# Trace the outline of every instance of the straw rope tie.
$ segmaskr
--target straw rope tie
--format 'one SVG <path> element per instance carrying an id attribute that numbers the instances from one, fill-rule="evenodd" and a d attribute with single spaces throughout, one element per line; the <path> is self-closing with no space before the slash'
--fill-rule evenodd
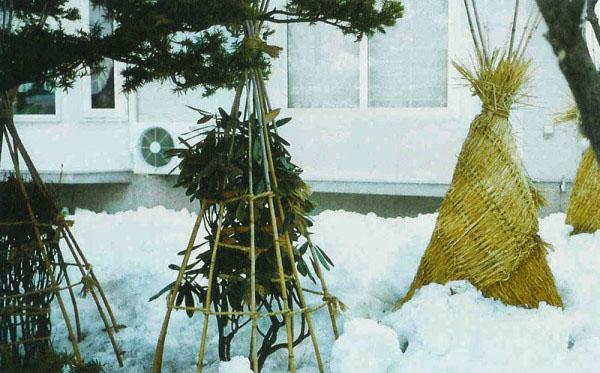
<path id="1" fill-rule="evenodd" d="M 503 118 L 508 119 L 510 115 L 508 110 L 497 108 L 499 107 L 494 107 L 490 105 L 483 105 L 483 114 L 486 114 Z"/>

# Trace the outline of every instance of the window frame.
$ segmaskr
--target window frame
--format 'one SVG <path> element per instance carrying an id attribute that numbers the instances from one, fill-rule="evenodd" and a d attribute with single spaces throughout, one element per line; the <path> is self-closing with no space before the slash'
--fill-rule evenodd
<path id="1" fill-rule="evenodd" d="M 458 117 L 461 112 L 461 104 L 465 97 L 464 88 L 458 84 L 460 77 L 452 65 L 452 61 L 455 55 L 459 54 L 462 36 L 459 19 L 461 8 L 459 2 L 448 0 L 448 39 L 447 86 L 447 105 L 443 107 L 406 107 L 402 108 L 376 107 L 370 107 L 368 103 L 369 99 L 368 92 L 369 80 L 369 44 L 367 36 L 359 42 L 359 106 L 354 108 L 300 108 L 290 107 L 288 88 L 289 82 L 288 75 L 288 58 L 287 49 L 288 43 L 287 28 L 276 33 L 277 37 L 275 44 L 286 46 L 283 53 L 274 65 L 274 72 L 284 70 L 285 84 L 277 82 L 281 87 L 277 92 L 285 91 L 285 96 L 280 102 L 285 102 L 289 115 L 302 117 L 314 115 L 324 112 L 344 116 L 349 115 L 388 116 L 396 122 L 426 115 L 430 120 L 450 120 Z M 402 23 L 402 18 L 397 21 Z"/>
<path id="2" fill-rule="evenodd" d="M 122 90 L 124 79 L 121 73 L 127 65 L 118 61 L 114 61 L 114 75 L 115 108 L 92 108 L 92 88 L 91 75 L 86 75 L 80 79 L 81 89 L 81 93 L 83 101 L 83 105 L 82 122 L 96 122 L 100 121 L 107 122 L 129 122 L 128 97 Z M 89 0 L 83 0 L 80 8 L 81 16 L 81 21 L 85 27 L 89 29 L 90 23 L 90 7 L 91 5 Z"/>
<path id="3" fill-rule="evenodd" d="M 14 120 L 15 124 L 42 123 L 57 123 L 61 122 L 62 118 L 62 111 L 64 106 L 64 102 L 65 95 L 63 90 L 59 88 L 55 88 L 54 92 L 55 102 L 55 114 L 14 114 Z"/>

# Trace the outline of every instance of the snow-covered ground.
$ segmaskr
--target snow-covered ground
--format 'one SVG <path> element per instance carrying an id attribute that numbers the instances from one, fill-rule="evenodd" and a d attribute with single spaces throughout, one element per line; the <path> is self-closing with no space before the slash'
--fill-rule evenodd
<path id="1" fill-rule="evenodd" d="M 500 372 L 599 371 L 600 365 L 600 234 L 569 236 L 571 227 L 564 225 L 564 214 L 555 214 L 541 220 L 541 236 L 555 247 L 548 258 L 565 305 L 564 310 L 543 305 L 535 311 L 506 306 L 484 297 L 467 282 L 427 286 L 397 312 L 390 312 L 394 304 L 407 290 L 435 224 L 435 214 L 411 218 L 388 219 L 340 211 L 326 211 L 315 218 L 314 239 L 337 264 L 327 276 L 331 291 L 350 308 L 338 319 L 344 333 L 335 344 L 325 310 L 314 315 L 321 349 L 328 371 L 337 373 L 432 372 Z M 176 254 L 185 247 L 195 216 L 187 212 L 153 208 L 111 215 L 80 211 L 75 215 L 74 233 L 104 286 L 120 322 L 128 326 L 117 335 L 120 344 L 126 352 L 125 372 L 149 372 L 165 308 L 164 298 L 148 303 L 148 298 L 174 279 L 176 273 L 166 267 L 181 260 Z M 174 312 L 165 349 L 164 372 L 194 372 L 200 337 L 200 316 L 189 319 L 183 312 Z M 117 371 L 112 351 L 90 299 L 81 300 L 85 339 L 81 346 L 87 358 L 95 358 L 106 364 L 107 371 Z M 208 356 L 210 372 L 244 372 L 246 362 L 240 358 L 218 367 L 215 335 L 210 341 Z M 316 372 L 311 344 L 308 340 L 296 349 L 299 372 Z M 264 371 L 286 372 L 287 352 L 281 351 L 269 359 Z M 60 348 L 69 348 L 63 325 L 55 310 L 55 344 Z M 242 334 L 233 354 L 247 355 L 246 338 Z"/>

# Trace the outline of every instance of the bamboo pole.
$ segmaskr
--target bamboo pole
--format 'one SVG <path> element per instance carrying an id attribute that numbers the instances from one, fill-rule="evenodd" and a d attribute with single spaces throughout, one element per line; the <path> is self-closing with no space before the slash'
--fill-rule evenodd
<path id="1" fill-rule="evenodd" d="M 93 270 L 91 265 L 87 260 L 84 254 L 76 240 L 70 228 L 62 216 L 60 217 L 63 228 L 67 235 L 65 241 L 68 245 L 74 258 L 76 258 L 78 254 L 84 268 L 89 269 L 88 272 L 94 282 L 106 310 L 108 314 L 115 332 L 118 332 L 121 327 L 117 322 L 109 302 L 101 284 L 97 278 Z M 100 311 L 100 306 L 98 302 L 97 306 Z M 80 262 L 77 259 L 76 262 Z M 80 265 L 80 271 L 82 266 Z"/>
<path id="2" fill-rule="evenodd" d="M 298 297 L 302 308 L 306 308 L 306 303 L 296 266 L 294 259 L 293 249 L 288 235 L 284 233 L 284 238 L 287 250 L 287 254 L 292 270 L 293 279 L 298 289 Z M 320 373 L 322 373 L 324 369 L 318 345 L 311 321 L 310 313 L 305 313 L 306 320 L 318 365 Z M 276 174 L 270 145 L 267 148 L 267 159 L 271 173 L 273 184 L 277 189 L 277 183 Z M 266 105 L 263 99 L 259 103 L 260 107 L 261 119 L 259 123 L 264 122 Z M 261 124 L 264 141 L 270 144 L 268 130 L 266 126 Z M 283 222 L 285 217 L 283 211 L 280 199 L 277 198 L 281 222 Z M 253 76 L 254 85 L 258 87 L 259 81 L 257 70 Z M 259 96 L 264 98 L 264 91 L 261 95 L 257 89 L 257 93 Z"/>
<path id="3" fill-rule="evenodd" d="M 512 55 L 513 51 L 514 42 L 515 38 L 515 34 L 517 25 L 519 9 L 520 8 L 519 4 L 519 0 L 516 0 L 516 3 L 513 18 L 511 29 L 511 33 L 509 45 L 509 56 Z"/>
<path id="4" fill-rule="evenodd" d="M 202 201 L 200 211 L 195 222 L 178 274 L 177 279 L 169 294 L 167 302 L 167 310 L 164 318 L 156 348 L 154 358 L 152 370 L 153 373 L 160 373 L 162 368 L 162 363 L 164 351 L 164 346 L 170 318 L 177 294 L 186 269 L 193 250 L 197 235 L 199 231 L 204 214 L 208 207 L 205 202 Z"/>
<path id="5" fill-rule="evenodd" d="M 53 292 L 67 290 L 69 287 L 74 288 L 82 284 L 82 282 L 80 281 L 67 286 L 60 286 L 57 288 L 52 286 L 50 287 L 36 290 L 22 293 L 18 294 L 6 295 L 0 296 L 0 300 L 14 299 L 21 298 L 25 298 L 29 296 L 49 292 Z"/>
<path id="6" fill-rule="evenodd" d="M 293 340 L 292 319 L 289 313 L 287 287 L 286 287 L 282 257 L 280 245 L 280 241 L 274 204 L 274 198 L 270 195 L 268 198 L 268 203 L 273 233 L 273 237 L 275 248 L 276 260 L 279 276 L 279 282 L 282 300 L 282 306 L 287 312 L 283 314 L 286 327 L 287 337 L 287 345 L 289 357 L 288 362 L 288 370 L 293 373 L 296 371 L 295 366 L 295 362 Z M 269 174 L 269 167 L 267 164 L 267 148 L 270 152 L 270 145 L 268 148 L 264 134 L 264 125 L 263 121 L 264 115 L 261 109 L 257 83 L 253 75 L 252 82 L 254 101 L 254 110 L 256 118 L 258 122 L 259 130 L 259 137 L 261 145 L 263 161 L 263 169 L 267 191 L 272 192 L 271 182 L 271 178 Z"/>
<path id="7" fill-rule="evenodd" d="M 324 275 L 313 244 L 308 232 L 302 232 L 309 244 L 316 274 L 321 284 L 324 294 L 324 299 L 328 304 L 328 309 L 330 316 L 333 331 L 335 339 L 339 338 L 339 333 L 335 313 L 335 306 L 329 301 L 332 298 L 325 280 Z M 263 104 L 267 111 L 271 111 L 272 109 L 262 75 L 258 72 L 258 79 L 262 90 L 261 95 L 264 99 Z M 278 207 L 281 220 L 284 221 L 284 216 L 283 207 L 280 199 L 278 199 Z M 272 167 L 274 185 L 277 187 L 277 176 L 274 167 Z M 273 128 L 277 134 L 277 127 L 274 119 L 273 121 Z M 289 236 L 286 237 L 289 243 Z M 272 157 L 271 158 L 271 164 L 273 164 Z"/>
<path id="8" fill-rule="evenodd" d="M 176 310 L 181 310 L 199 312 L 205 315 L 216 316 L 247 316 L 249 317 L 253 314 L 249 311 L 206 311 L 205 308 L 198 307 L 176 306 L 173 308 Z M 297 315 L 302 314 L 306 312 L 313 312 L 325 307 L 328 304 L 324 302 L 320 304 L 315 306 L 309 306 L 292 311 L 286 311 L 282 310 L 267 312 L 256 312 L 257 317 L 264 318 L 272 316 L 276 316 L 283 315 L 286 313 L 293 315 Z M 309 289 L 302 289 L 305 291 L 310 293 Z"/>
<path id="9" fill-rule="evenodd" d="M 534 10 L 532 7 L 528 13 L 527 19 L 523 27 L 523 28 L 516 51 L 516 55 L 518 56 L 519 55 L 519 51 L 524 50 L 523 45 L 525 41 L 530 25 L 532 25 L 532 22 L 534 14 Z"/>
<path id="10" fill-rule="evenodd" d="M 469 6 L 467 0 L 463 0 L 465 9 L 466 11 L 470 32 L 474 45 L 477 55 L 482 58 L 482 50 L 479 44 L 477 36 L 475 30 L 473 20 Z"/>
<path id="11" fill-rule="evenodd" d="M 534 34 L 537 30 L 541 22 L 542 18 L 542 16 L 540 12 L 536 12 L 536 15 L 533 22 L 523 46 L 519 53 L 519 58 L 523 58 L 523 57 Z"/>
<path id="12" fill-rule="evenodd" d="M 250 351 L 253 373 L 259 373 L 257 350 L 257 334 L 258 328 L 256 311 L 256 257 L 255 234 L 254 192 L 253 183 L 253 147 L 252 149 L 253 139 L 252 127 L 251 123 L 248 127 L 248 163 L 249 171 L 248 175 L 249 181 L 248 183 L 249 193 L 252 197 L 249 201 L 250 237 L 250 273 L 251 295 L 250 301 L 251 317 L 251 351 Z M 247 113 L 250 105 L 250 81 L 247 82 L 247 96 L 246 100 L 245 113 Z"/>
<path id="13" fill-rule="evenodd" d="M 482 28 L 478 10 L 477 9 L 476 0 L 471 0 L 473 8 L 473 12 L 475 17 L 475 21 L 478 33 L 482 48 L 485 60 L 487 61 L 488 60 L 490 55 L 489 56 L 488 50 L 486 45 L 484 33 L 482 31 L 481 26 Z"/>
<path id="14" fill-rule="evenodd" d="M 118 326 L 114 324 L 114 318 L 113 321 L 113 325 L 110 325 L 108 320 L 101 305 L 95 290 L 97 287 L 99 292 L 101 288 L 99 282 L 92 276 L 93 272 L 90 265 L 83 264 L 77 256 L 71 239 L 72 238 L 65 234 L 64 239 L 69 249 L 82 276 L 82 280 L 89 274 L 95 284 L 90 290 L 93 300 L 97 308 L 100 317 L 104 325 L 120 368 L 125 364 L 123 362 L 122 353 L 116 341 L 113 331 L 118 331 Z M 83 268 L 89 269 L 87 273 L 86 273 Z M 63 228 L 63 234 L 65 231 L 64 226 Z M 109 307 L 107 311 L 111 311 Z"/>
<path id="15" fill-rule="evenodd" d="M 204 365 L 204 360 L 207 340 L 209 315 L 206 313 L 210 312 L 210 306 L 212 294 L 212 289 L 217 255 L 221 233 L 223 225 L 224 205 L 220 205 L 219 209 L 217 230 L 212 252 L 210 265 L 207 290 L 204 303 L 204 308 L 205 312 L 203 322 L 201 344 L 198 358 L 197 369 L 197 373 L 202 373 Z"/>
<path id="16" fill-rule="evenodd" d="M 75 318 L 76 331 L 77 337 L 77 341 L 81 342 L 83 339 L 81 331 L 80 319 L 79 315 L 77 302 L 74 293 L 73 289 L 71 285 L 70 277 L 68 273 L 68 268 L 64 261 L 64 259 L 61 251 L 58 250 L 59 261 L 59 265 L 60 265 L 65 276 L 65 280 L 68 288 L 68 292 L 70 297 L 73 309 L 73 313 Z"/>

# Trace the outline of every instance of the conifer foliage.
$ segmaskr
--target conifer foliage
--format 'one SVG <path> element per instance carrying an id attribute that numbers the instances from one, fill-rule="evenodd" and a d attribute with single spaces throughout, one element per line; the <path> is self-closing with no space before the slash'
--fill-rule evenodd
<path id="1" fill-rule="evenodd" d="M 75 78 L 85 72 L 85 67 L 96 65 L 100 60 L 99 52 L 93 45 L 99 41 L 99 32 L 87 32 L 82 28 L 77 26 L 77 22 L 80 18 L 79 10 L 68 5 L 68 0 L 23 0 L 19 1 L 0 1 L 0 91 L 6 91 L 17 88 L 20 84 L 27 83 L 55 84 L 69 87 Z"/>
<path id="2" fill-rule="evenodd" d="M 259 8 L 253 0 L 217 0 L 195 1 L 165 0 L 91 0 L 95 5 L 105 9 L 107 16 L 115 20 L 116 27 L 113 33 L 98 46 L 105 55 L 128 64 L 124 72 L 126 90 L 133 90 L 146 83 L 157 80 L 174 82 L 177 90 L 183 91 L 201 87 L 209 95 L 221 88 L 235 89 L 241 81 L 243 71 L 253 66 L 269 67 L 268 56 L 264 56 L 267 38 L 272 32 L 268 29 L 263 30 L 259 38 L 249 39 L 245 37 L 243 30 L 245 23 L 251 20 L 268 23 L 326 23 L 334 26 L 346 33 L 356 35 L 359 39 L 393 25 L 402 14 L 403 8 L 400 2 L 395 0 L 287 0 L 281 8 L 270 4 L 276 2 L 264 2 L 265 7 Z"/>

